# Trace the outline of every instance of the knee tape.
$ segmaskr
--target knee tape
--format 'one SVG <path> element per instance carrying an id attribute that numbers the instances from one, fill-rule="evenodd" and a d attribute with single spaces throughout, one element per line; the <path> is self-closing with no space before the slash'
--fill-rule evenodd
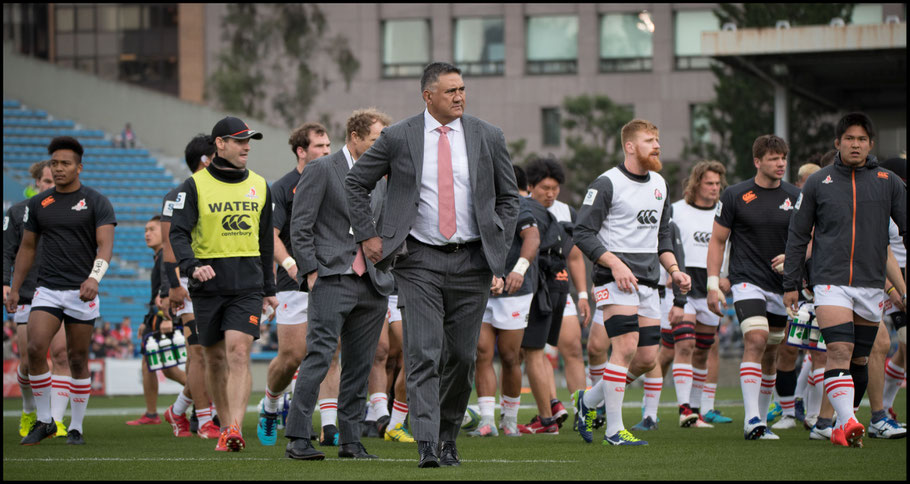
<path id="1" fill-rule="evenodd" d="M 656 345 L 659 343 L 661 338 L 660 333 L 660 326 L 651 326 L 647 327 L 639 327 L 639 334 L 638 347 L 642 347 Z"/>
<path id="2" fill-rule="evenodd" d="M 634 331 L 638 331 L 638 315 L 615 315 L 607 319 L 604 324 L 607 334 L 611 338 L 623 335 Z"/>
<path id="3" fill-rule="evenodd" d="M 695 333 L 696 344 L 696 348 L 705 350 L 709 349 L 713 344 L 715 340 L 715 335 L 712 333 Z"/>
<path id="4" fill-rule="evenodd" d="M 680 341 L 695 338 L 694 324 L 690 322 L 681 322 L 680 324 L 676 325 L 676 327 L 672 329 L 672 333 L 675 341 Z"/>
<path id="5" fill-rule="evenodd" d="M 868 357 L 874 344 L 878 329 L 878 325 L 872 326 L 858 325 L 854 327 L 854 346 L 852 358 Z"/>
<path id="6" fill-rule="evenodd" d="M 763 331 L 769 331 L 768 319 L 764 316 L 753 316 L 742 320 L 740 324 L 741 330 L 744 335 L 750 331 L 758 330 Z"/>
<path id="7" fill-rule="evenodd" d="M 854 325 L 852 321 L 848 321 L 848 322 L 827 328 L 822 328 L 821 331 L 827 345 L 834 342 L 839 342 L 854 343 Z"/>
<path id="8" fill-rule="evenodd" d="M 674 348 L 674 342 L 675 342 L 672 330 L 665 329 L 661 329 L 660 333 L 661 341 L 662 345 L 667 348 L 672 349 Z"/>
<path id="9" fill-rule="evenodd" d="M 769 345 L 776 345 L 780 344 L 784 340 L 786 336 L 786 332 L 781 328 L 772 328 L 773 330 L 769 332 L 767 343 Z"/>
<path id="10" fill-rule="evenodd" d="M 900 342 L 906 345 L 906 326 L 902 327 L 897 330 L 899 343 Z"/>

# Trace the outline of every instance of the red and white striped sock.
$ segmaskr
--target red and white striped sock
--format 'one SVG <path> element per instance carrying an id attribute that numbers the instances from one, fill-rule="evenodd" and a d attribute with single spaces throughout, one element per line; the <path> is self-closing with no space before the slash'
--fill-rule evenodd
<path id="1" fill-rule="evenodd" d="M 52 379 L 50 371 L 40 375 L 29 374 L 29 379 L 35 403 L 37 420 L 41 422 L 48 423 L 52 421 L 51 409 Z"/>
<path id="2" fill-rule="evenodd" d="M 761 378 L 761 386 L 758 401 L 759 416 L 764 423 L 767 423 L 767 411 L 770 405 L 774 393 L 776 382 L 776 373 L 772 374 L 766 374 L 762 373 Z"/>
<path id="3" fill-rule="evenodd" d="M 715 396 L 716 392 L 717 383 L 705 383 L 702 391 L 701 404 L 700 408 L 701 414 L 705 414 L 714 409 Z"/>
<path id="4" fill-rule="evenodd" d="M 905 372 L 903 368 L 893 364 L 891 360 L 888 359 L 885 366 L 885 386 L 883 394 L 883 406 L 886 410 L 892 407 L 896 396 L 905 377 Z"/>
<path id="5" fill-rule="evenodd" d="M 55 421 L 62 422 L 67 406 L 71 399 L 72 382 L 74 381 L 70 376 L 52 375 L 51 410 L 51 414 Z"/>
<path id="6" fill-rule="evenodd" d="M 759 395 L 762 383 L 761 363 L 746 362 L 742 362 L 740 366 L 740 382 L 743 395 L 745 417 L 745 422 L 749 422 L 752 418 L 757 417 L 764 418 L 760 416 Z"/>
<path id="7" fill-rule="evenodd" d="M 379 392 L 369 396 L 370 404 L 370 408 L 373 413 L 373 419 L 366 418 L 368 420 L 377 420 L 384 416 L 389 416 L 388 405 L 388 394 Z"/>
<path id="8" fill-rule="evenodd" d="M 330 425 L 336 425 L 337 409 L 337 398 L 330 398 L 318 400 L 318 404 L 321 418 L 321 426 L 324 427 Z"/>
<path id="9" fill-rule="evenodd" d="M 72 378 L 71 383 L 70 396 L 71 414 L 71 420 L 68 426 L 68 430 L 74 430 L 83 431 L 83 421 L 86 411 L 91 391 L 91 377 L 83 379 Z"/>
<path id="10" fill-rule="evenodd" d="M 691 408 L 701 409 L 701 404 L 702 394 L 707 375 L 707 369 L 701 369 L 693 367 L 692 371 L 693 373 L 693 381 L 689 399 Z"/>
<path id="11" fill-rule="evenodd" d="M 589 409 L 595 408 L 601 405 L 604 401 L 604 385 L 603 376 L 589 389 L 585 392 L 582 398 L 584 405 Z"/>
<path id="12" fill-rule="evenodd" d="M 690 396 L 693 383 L 693 367 L 689 364 L 680 364 L 674 363 L 672 366 L 672 372 L 677 398 L 677 404 L 681 406 L 690 403 Z"/>
<path id="13" fill-rule="evenodd" d="M 270 413 L 277 413 L 279 410 L 279 404 L 281 399 L 282 393 L 273 391 L 267 386 L 265 391 L 264 408 L 265 412 Z M 197 416 L 198 418 L 198 411 Z"/>
<path id="14" fill-rule="evenodd" d="M 408 405 L 406 402 L 402 402 L 394 398 L 393 403 L 392 411 L 388 427 L 389 429 L 393 428 L 398 424 L 403 424 L 407 416 L 408 412 Z"/>
<path id="15" fill-rule="evenodd" d="M 495 405 L 495 396 L 485 396 L 481 397 L 479 396 L 477 400 L 481 416 L 481 421 L 485 423 L 494 423 Z"/>
<path id="16" fill-rule="evenodd" d="M 656 423 L 657 417 L 657 411 L 661 393 L 663 380 L 662 378 L 651 378 L 645 377 L 643 382 L 644 390 L 644 413 L 643 417 L 651 417 Z"/>
<path id="17" fill-rule="evenodd" d="M 823 392 L 824 368 L 819 368 L 815 370 L 812 370 L 809 377 L 806 402 L 806 415 L 816 417 L 819 415 L 823 401 L 824 396 Z"/>
<path id="18" fill-rule="evenodd" d="M 795 417 L 795 396 L 791 396 L 787 397 L 780 397 L 780 404 L 782 408 L 782 415 L 785 416 Z"/>
<path id="19" fill-rule="evenodd" d="M 605 404 L 606 414 L 606 431 L 605 435 L 611 436 L 624 429 L 622 417 L 622 407 L 625 390 L 625 385 L 628 368 L 608 363 L 604 371 L 603 382 L 603 396 Z"/>
<path id="20" fill-rule="evenodd" d="M 209 408 L 196 409 L 196 414 L 199 424 L 200 428 L 208 422 L 212 421 L 212 411 L 211 407 L 207 407 Z"/>
<path id="21" fill-rule="evenodd" d="M 602 380 L 603 375 L 603 371 L 607 364 L 606 362 L 598 365 L 592 365 L 588 367 L 588 376 L 590 379 L 592 386 L 596 384 Z"/>
<path id="22" fill-rule="evenodd" d="M 631 384 L 641 377 L 641 374 L 636 375 L 629 371 L 626 376 L 626 386 L 630 385 Z"/>
<path id="23" fill-rule="evenodd" d="M 177 415 L 184 415 L 189 406 L 193 401 L 185 396 L 186 389 L 185 388 L 179 393 L 175 402 L 172 407 L 173 413 Z"/>
<path id="24" fill-rule="evenodd" d="M 17 368 L 17 377 L 23 404 L 23 413 L 30 413 L 35 412 L 35 402 L 31 387 L 27 373 L 23 373 L 21 366 Z"/>
<path id="25" fill-rule="evenodd" d="M 218 414 L 217 409 L 213 401 L 210 405 L 210 406 L 212 417 L 213 418 L 217 417 Z M 228 425 L 230 424 L 225 424 Z"/>
<path id="26" fill-rule="evenodd" d="M 831 376 L 824 379 L 824 384 L 825 392 L 837 415 L 836 427 L 840 427 L 852 418 L 856 418 L 853 411 L 854 389 L 854 382 L 848 370 L 841 370 L 839 376 Z"/>
<path id="27" fill-rule="evenodd" d="M 509 397 L 501 394 L 501 419 L 506 418 L 517 419 L 520 403 L 521 396 L 520 395 L 516 397 Z"/>

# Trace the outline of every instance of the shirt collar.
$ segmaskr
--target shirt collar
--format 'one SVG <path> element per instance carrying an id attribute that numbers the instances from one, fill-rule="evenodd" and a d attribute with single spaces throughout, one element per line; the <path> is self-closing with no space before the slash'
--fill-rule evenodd
<path id="1" fill-rule="evenodd" d="M 344 144 L 342 150 L 343 153 L 345 157 L 349 167 L 349 169 L 352 168 L 355 161 L 352 156 L 346 144 Z"/>
<path id="2" fill-rule="evenodd" d="M 425 109 L 424 116 L 424 124 L 426 133 L 432 132 L 443 125 L 437 120 Z M 461 118 L 458 118 L 446 125 L 454 131 L 462 131 L 462 122 Z"/>

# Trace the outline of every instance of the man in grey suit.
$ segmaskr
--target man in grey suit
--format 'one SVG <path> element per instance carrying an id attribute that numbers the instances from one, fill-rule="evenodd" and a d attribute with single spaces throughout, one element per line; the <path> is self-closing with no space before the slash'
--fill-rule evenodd
<path id="1" fill-rule="evenodd" d="M 419 467 L 460 464 L 455 442 L 472 388 L 478 337 L 484 311 L 491 290 L 497 295 L 502 289 L 505 262 L 518 216 L 518 191 L 502 130 L 474 117 L 464 115 L 465 87 L 459 69 L 452 65 L 438 62 L 427 65 L 420 83 L 427 110 L 383 130 L 381 137 L 361 158 L 344 180 L 355 240 L 378 269 L 392 268 L 399 291 L 399 304 L 403 317 L 405 361 L 412 433 L 418 442 Z M 388 174 L 387 196 L 381 217 L 374 223 L 368 197 L 371 189 Z"/>
<path id="2" fill-rule="evenodd" d="M 343 181 L 350 168 L 379 136 L 382 128 L 390 123 L 388 116 L 373 109 L 354 111 L 347 123 L 347 140 L 341 151 L 312 161 L 303 172 L 295 192 L 290 228 L 292 245 L 299 270 L 298 279 L 302 290 L 309 292 L 309 320 L 307 353 L 299 368 L 298 379 L 288 416 L 285 435 L 290 441 L 286 449 L 286 457 L 304 460 L 322 460 L 326 455 L 311 446 L 312 423 L 311 419 L 321 383 L 327 372 L 341 336 L 341 370 L 338 415 L 339 419 L 339 458 L 377 458 L 367 453 L 360 441 L 360 421 L 364 412 L 368 376 L 381 331 L 388 298 L 394 284 L 391 274 L 376 269 L 364 256 L 359 244 L 355 242 L 345 199 Z M 367 198 L 367 210 L 378 215 L 386 187 L 383 182 Z"/>

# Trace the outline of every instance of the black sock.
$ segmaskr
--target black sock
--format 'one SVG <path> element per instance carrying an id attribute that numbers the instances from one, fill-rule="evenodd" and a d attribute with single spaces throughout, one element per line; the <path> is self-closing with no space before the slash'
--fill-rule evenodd
<path id="1" fill-rule="evenodd" d="M 868 365 L 858 365 L 851 362 L 850 367 L 850 372 L 853 378 L 855 391 L 853 404 L 855 408 L 859 406 L 862 400 L 868 384 Z"/>
<path id="2" fill-rule="evenodd" d="M 794 395 L 797 381 L 797 374 L 795 369 L 790 371 L 784 371 L 778 370 L 777 373 L 776 388 L 778 395 L 782 398 L 792 397 Z"/>

